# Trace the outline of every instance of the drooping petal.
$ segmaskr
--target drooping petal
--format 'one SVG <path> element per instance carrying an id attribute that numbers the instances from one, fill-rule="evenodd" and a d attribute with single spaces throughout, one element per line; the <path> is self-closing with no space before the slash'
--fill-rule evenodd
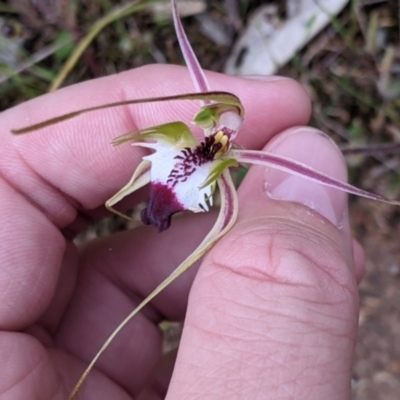
<path id="1" fill-rule="evenodd" d="M 231 178 L 229 171 L 225 170 L 222 175 L 218 180 L 218 184 L 221 195 L 221 208 L 217 219 L 212 229 L 201 243 L 191 255 L 185 260 L 152 292 L 126 317 L 107 339 L 84 372 L 75 386 L 70 396 L 70 400 L 74 398 L 95 364 L 99 358 L 118 334 L 135 315 L 137 314 L 161 292 L 187 270 L 208 251 L 213 247 L 216 242 L 230 230 L 236 221 L 238 212 L 238 201 L 236 191 Z"/>
<path id="2" fill-rule="evenodd" d="M 256 164 L 265 166 L 289 173 L 293 175 L 300 176 L 306 179 L 352 194 L 374 200 L 385 202 L 394 205 L 400 205 L 400 201 L 390 200 L 384 197 L 358 188 L 351 185 L 328 176 L 308 166 L 307 165 L 279 155 L 261 151 L 253 150 L 232 150 L 229 155 L 234 158 L 239 162 L 244 163 Z"/>

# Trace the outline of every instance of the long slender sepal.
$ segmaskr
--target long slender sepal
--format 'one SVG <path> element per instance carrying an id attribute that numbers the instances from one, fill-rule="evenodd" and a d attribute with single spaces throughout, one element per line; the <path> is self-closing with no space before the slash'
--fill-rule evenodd
<path id="1" fill-rule="evenodd" d="M 150 294 L 127 316 L 108 338 L 84 372 L 70 395 L 69 400 L 74 400 L 77 394 L 94 365 L 102 354 L 117 335 L 131 319 L 162 291 L 183 273 L 188 269 L 208 251 L 209 251 L 220 238 L 229 231 L 236 221 L 238 212 L 238 201 L 235 188 L 228 170 L 225 170 L 217 181 L 221 195 L 221 206 L 219 215 L 212 229 L 206 237 L 192 254 L 181 264 Z"/>
<path id="2" fill-rule="evenodd" d="M 318 171 L 304 164 L 276 154 L 254 150 L 232 150 L 231 155 L 234 158 L 239 162 L 261 165 L 275 169 L 313 181 L 342 191 L 362 197 L 387 203 L 394 205 L 400 205 L 400 201 L 390 200 L 382 196 L 360 189 L 349 184 L 333 178 Z"/>
<path id="3" fill-rule="evenodd" d="M 197 92 L 206 92 L 210 90 L 209 86 L 203 71 L 197 58 L 192 48 L 184 30 L 180 19 L 178 10 L 177 5 L 175 0 L 171 0 L 173 17 L 175 29 L 179 44 L 191 77 L 193 83 Z"/>
<path id="4" fill-rule="evenodd" d="M 53 118 L 22 128 L 12 130 L 12 134 L 22 134 L 27 133 L 53 125 L 76 117 L 86 113 L 104 109 L 128 105 L 155 102 L 173 101 L 180 100 L 198 100 L 218 102 L 228 104 L 236 105 L 241 104 L 238 97 L 228 92 L 216 91 L 210 91 L 212 92 L 200 93 L 193 93 L 160 97 L 153 98 L 137 99 L 115 102 L 87 108 L 72 112 Z"/>

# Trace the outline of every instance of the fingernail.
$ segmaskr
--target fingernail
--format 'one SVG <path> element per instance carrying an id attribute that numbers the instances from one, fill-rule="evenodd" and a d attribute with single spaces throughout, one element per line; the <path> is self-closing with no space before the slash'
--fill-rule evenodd
<path id="1" fill-rule="evenodd" d="M 342 226 L 347 204 L 347 198 L 346 194 L 336 189 L 325 186 L 302 177 L 296 176 L 269 168 L 267 172 L 266 183 L 266 189 L 268 196 L 276 200 L 291 201 L 303 204 L 317 212 L 338 227 Z M 302 128 L 283 135 L 275 140 L 267 150 L 305 164 L 323 173 L 339 180 L 346 181 L 347 177 L 347 170 L 342 156 L 340 152 L 330 139 L 312 129 Z"/>

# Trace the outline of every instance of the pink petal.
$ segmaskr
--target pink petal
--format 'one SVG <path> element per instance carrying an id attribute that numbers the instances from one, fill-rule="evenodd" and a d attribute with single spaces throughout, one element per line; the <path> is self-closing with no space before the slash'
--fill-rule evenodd
<path id="1" fill-rule="evenodd" d="M 253 150 L 231 150 L 231 156 L 237 159 L 238 162 L 256 164 L 265 166 L 289 173 L 293 175 L 300 176 L 327 186 L 352 194 L 370 199 L 384 202 L 395 205 L 400 205 L 400 201 L 386 199 L 385 197 L 369 192 L 363 190 L 341 181 L 337 180 L 317 171 L 307 165 L 279 155 L 261 151 Z"/>
<path id="2" fill-rule="evenodd" d="M 176 34 L 179 42 L 180 47 L 182 52 L 191 77 L 197 92 L 206 92 L 210 90 L 209 86 L 202 69 L 186 35 L 184 30 L 180 19 L 179 14 L 175 0 L 171 0 L 173 17 Z"/>

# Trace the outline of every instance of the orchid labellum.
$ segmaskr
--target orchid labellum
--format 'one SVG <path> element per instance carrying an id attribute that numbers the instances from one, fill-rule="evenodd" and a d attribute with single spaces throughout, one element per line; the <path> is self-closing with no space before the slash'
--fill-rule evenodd
<path id="1" fill-rule="evenodd" d="M 229 169 L 243 163 L 262 165 L 295 175 L 356 195 L 397 205 L 400 203 L 362 190 L 321 173 L 303 164 L 281 156 L 263 151 L 238 149 L 234 145 L 234 141 L 240 130 L 244 115 L 244 109 L 238 97 L 231 93 L 210 91 L 206 78 L 187 39 L 180 20 L 175 0 L 171 0 L 172 10 L 177 37 L 195 88 L 195 93 L 156 98 L 131 100 L 103 105 L 81 110 L 57 117 L 25 128 L 14 130 L 13 134 L 22 134 L 46 127 L 89 112 L 106 108 L 139 103 L 184 100 L 196 100 L 201 102 L 200 111 L 193 117 L 193 124 L 205 130 L 202 142 L 197 140 L 187 125 L 182 122 L 172 122 L 125 134 L 115 139 L 112 144 L 117 145 L 128 142 L 135 146 L 145 147 L 152 151 L 150 155 L 145 156 L 128 183 L 116 194 L 106 202 L 106 207 L 117 214 L 128 217 L 115 210 L 113 206 L 125 197 L 144 186 L 150 183 L 150 196 L 146 207 L 141 214 L 142 223 L 155 226 L 160 232 L 166 230 L 170 225 L 172 215 L 181 211 L 206 212 L 212 205 L 214 192 L 217 186 L 220 192 L 221 204 L 219 215 L 212 229 L 193 253 L 134 310 L 119 326 L 101 348 L 84 373 L 69 398 L 73 399 L 96 361 L 125 324 L 158 294 L 207 252 L 234 224 L 238 213 L 238 202 L 236 192 Z"/>

